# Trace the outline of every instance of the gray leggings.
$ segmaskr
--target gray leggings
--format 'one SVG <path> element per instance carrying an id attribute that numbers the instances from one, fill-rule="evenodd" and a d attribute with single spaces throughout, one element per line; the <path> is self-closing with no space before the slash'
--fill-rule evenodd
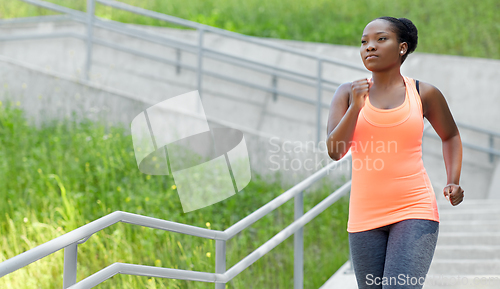
<path id="1" fill-rule="evenodd" d="M 400 288 L 410 289 L 422 288 L 433 257 L 438 236 L 439 228 L 439 223 L 431 220 L 417 219 L 409 219 L 366 231 L 349 233 L 349 240 L 352 262 L 359 289 Z"/>

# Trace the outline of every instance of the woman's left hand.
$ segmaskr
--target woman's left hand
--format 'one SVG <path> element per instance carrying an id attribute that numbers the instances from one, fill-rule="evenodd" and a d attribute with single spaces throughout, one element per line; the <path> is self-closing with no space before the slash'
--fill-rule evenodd
<path id="1" fill-rule="evenodd" d="M 453 206 L 455 206 L 459 204 L 463 201 L 464 195 L 464 191 L 459 185 L 455 184 L 447 184 L 443 190 L 444 196 L 450 201 Z"/>

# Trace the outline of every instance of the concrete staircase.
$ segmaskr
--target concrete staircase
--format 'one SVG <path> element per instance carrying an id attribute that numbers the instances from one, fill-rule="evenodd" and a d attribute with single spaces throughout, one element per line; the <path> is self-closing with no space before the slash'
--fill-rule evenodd
<path id="1" fill-rule="evenodd" d="M 440 231 L 434 257 L 425 282 L 424 289 L 442 289 L 446 288 L 461 289 L 500 289 L 500 201 L 487 199 L 481 200 L 470 200 L 464 199 L 463 203 L 455 207 L 445 202 L 438 202 L 440 217 Z M 320 289 L 358 289 L 354 274 L 350 269 L 350 264 L 348 260 Z"/>

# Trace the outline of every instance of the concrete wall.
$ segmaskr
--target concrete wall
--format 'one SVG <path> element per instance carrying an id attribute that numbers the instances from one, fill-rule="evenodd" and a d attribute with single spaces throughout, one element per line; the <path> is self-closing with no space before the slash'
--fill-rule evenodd
<path id="1" fill-rule="evenodd" d="M 53 72 L 47 72 L 35 66 L 15 60 L 0 56 L 0 78 L 4 86 L 0 89 L 0 98 L 3 102 L 10 101 L 24 110 L 29 122 L 38 126 L 47 120 L 58 120 L 71 119 L 74 114 L 75 121 L 80 121 L 84 118 L 100 122 L 107 126 L 121 126 L 130 132 L 130 125 L 134 117 L 149 107 L 155 104 L 136 97 L 135 95 L 89 82 L 80 82 L 73 78 Z M 271 181 L 280 180 L 284 186 L 292 186 L 331 162 L 321 147 L 314 147 L 314 142 L 310 142 L 307 146 L 299 142 L 286 141 L 275 136 L 257 132 L 210 117 L 208 121 L 210 127 L 220 127 L 229 126 L 241 130 L 244 134 L 249 154 L 252 171 Z M 331 183 L 341 178 L 345 181 L 345 177 L 349 174 L 349 166 L 345 164 L 335 171 L 329 171 L 328 175 L 321 183 Z"/>
<path id="2" fill-rule="evenodd" d="M 52 115 L 63 108 L 68 112 L 73 108 L 81 111 L 82 115 L 101 114 L 108 121 L 126 124 L 143 108 L 165 99 L 197 89 L 196 72 L 185 69 L 178 70 L 173 66 L 156 62 L 95 44 L 90 83 L 74 82 L 82 75 L 85 56 L 85 44 L 80 39 L 63 39 L 31 40 L 0 42 L 0 54 L 5 56 L 1 65 L 3 82 L 9 87 L 9 94 L 20 96 L 23 107 L 27 100 L 36 102 L 39 94 L 51 100 L 24 107 L 35 117 L 45 111 Z M 281 171 L 292 184 L 317 169 L 304 169 L 304 164 L 326 164 L 328 158 L 316 143 L 311 146 L 316 137 L 316 108 L 278 95 L 277 99 L 270 93 L 211 77 L 204 76 L 202 94 L 205 111 L 215 125 L 222 123 L 245 131 L 247 142 L 254 137 L 253 162 L 257 171 L 270 173 L 276 166 L 276 160 L 288 159 L 289 169 L 294 159 L 297 170 Z M 495 60 L 417 53 L 409 56 L 402 68 L 403 74 L 433 84 L 442 91 L 456 120 L 500 132 L 500 114 L 496 113 L 500 106 L 500 87 L 494 84 L 500 70 L 500 61 Z M 207 48 L 282 68 L 286 68 L 313 76 L 318 71 L 314 60 L 208 33 L 204 42 Z M 497 159 L 490 164 L 487 154 L 464 148 L 464 161 L 462 183 L 470 198 L 485 198 L 487 193 Z M 271 42 L 342 60 L 362 67 L 358 47 L 353 47 L 283 40 L 264 39 Z M 177 60 L 177 50 L 96 28 L 95 35 L 100 38 L 172 60 Z M 426 137 L 424 141 L 424 162 L 437 194 L 445 184 L 446 178 L 440 142 Z M 271 76 L 206 58 L 203 63 L 203 69 L 271 88 Z M 63 22 L 34 25 L 0 26 L 1 33 L 10 34 L 32 32 L 71 31 L 81 33 L 85 31 L 82 24 Z M 360 72 L 328 64 L 323 69 L 324 77 L 341 83 L 369 76 L 369 72 Z M 278 78 L 277 88 L 315 101 L 316 88 Z M 196 31 L 134 26 L 143 29 L 195 44 L 198 38 Z M 489 140 L 483 135 L 461 129 L 462 140 L 486 147 Z M 181 63 L 196 67 L 196 54 L 181 52 Z M 330 103 L 334 91 L 323 91 L 322 103 Z M 323 109 L 321 118 L 325 139 L 328 109 Z M 297 146 L 296 152 L 283 152 L 283 143 L 288 148 Z M 82 102 L 77 98 L 93 99 L 92 93 L 97 95 L 96 101 Z M 496 139 L 495 147 L 500 150 L 500 140 Z M 280 152 L 275 152 L 279 143 Z M 279 137 L 278 142 L 270 141 Z"/>

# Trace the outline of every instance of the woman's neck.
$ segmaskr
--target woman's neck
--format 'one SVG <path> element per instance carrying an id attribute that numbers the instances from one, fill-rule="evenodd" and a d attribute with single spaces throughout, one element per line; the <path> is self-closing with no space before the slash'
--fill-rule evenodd
<path id="1" fill-rule="evenodd" d="M 385 70 L 387 71 L 372 72 L 372 80 L 373 84 L 382 89 L 396 86 L 400 85 L 403 80 L 403 76 L 401 75 L 399 67 L 397 69 Z"/>

